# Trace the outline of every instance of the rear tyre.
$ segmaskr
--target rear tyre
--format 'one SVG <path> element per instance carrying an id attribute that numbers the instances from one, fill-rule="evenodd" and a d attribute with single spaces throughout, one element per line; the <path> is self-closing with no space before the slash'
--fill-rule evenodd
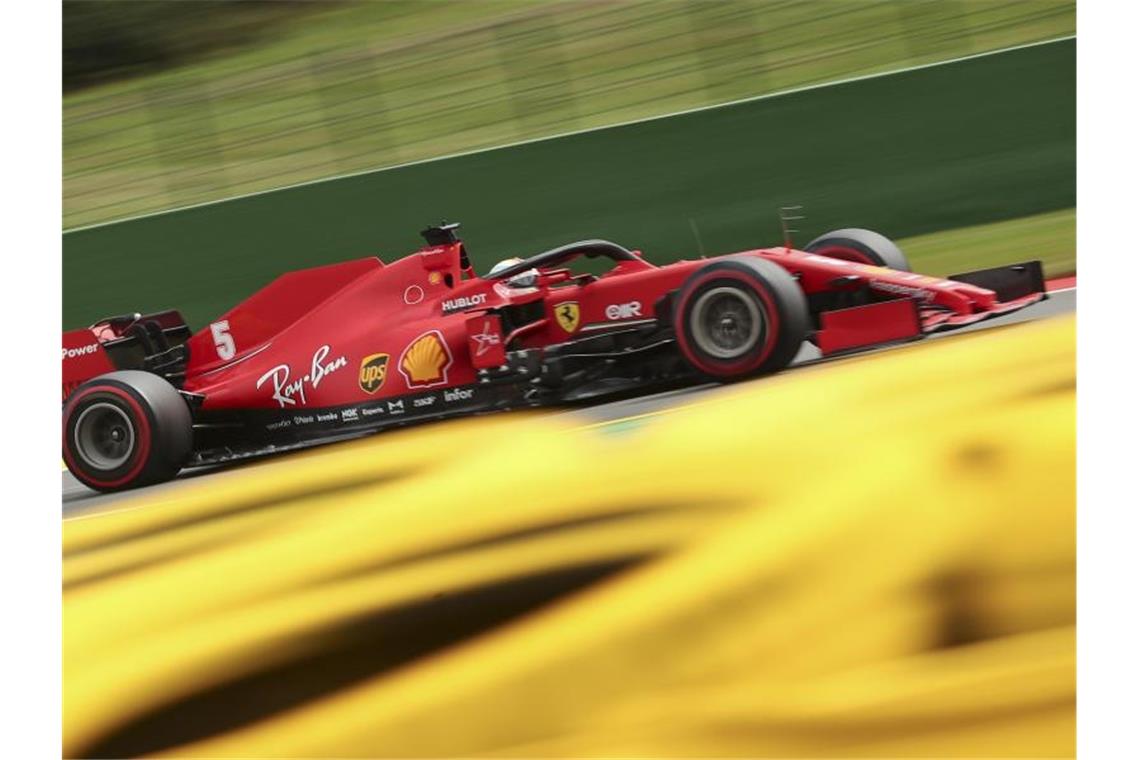
<path id="1" fill-rule="evenodd" d="M 193 432 L 191 415 L 187 403 L 171 384 L 159 376 L 141 371 L 127 370 L 109 373 L 95 378 L 78 387 L 70 396 L 63 410 L 63 454 L 65 462 L 74 476 L 89 487 L 101 491 L 115 491 L 167 480 L 175 476 L 187 460 L 192 449 Z"/>
<path id="2" fill-rule="evenodd" d="M 795 278 L 778 265 L 760 258 L 741 256 L 717 260 L 692 274 L 679 291 L 673 321 L 679 351 L 688 363 L 701 374 L 718 381 L 725 382 L 783 369 L 792 361 L 808 334 L 810 323 L 807 301 Z"/>
<path id="3" fill-rule="evenodd" d="M 812 240 L 803 250 L 819 255 L 910 272 L 911 268 L 907 257 L 895 243 L 879 233 L 864 229 L 854 228 L 846 228 L 826 233 Z"/>

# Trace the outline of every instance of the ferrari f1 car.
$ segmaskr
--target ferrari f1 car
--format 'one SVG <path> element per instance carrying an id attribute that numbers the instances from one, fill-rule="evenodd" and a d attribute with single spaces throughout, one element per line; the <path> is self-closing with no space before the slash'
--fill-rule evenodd
<path id="1" fill-rule="evenodd" d="M 426 247 L 391 264 L 367 258 L 285 274 L 194 334 L 176 311 L 110 318 L 63 336 L 63 456 L 74 477 L 96 490 L 118 490 L 169 479 L 181 469 L 330 441 L 423 420 L 574 401 L 695 380 L 733 381 L 782 370 L 807 340 L 828 355 L 914 339 L 1009 312 L 1046 298 L 1040 261 L 939 278 L 912 273 L 903 252 L 887 238 L 865 229 L 841 229 L 816 238 L 799 251 L 789 245 L 656 266 L 636 251 L 602 239 L 575 242 L 497 267 L 489 276 L 477 277 L 453 223 L 425 229 Z M 594 273 L 575 271 L 592 259 Z"/>

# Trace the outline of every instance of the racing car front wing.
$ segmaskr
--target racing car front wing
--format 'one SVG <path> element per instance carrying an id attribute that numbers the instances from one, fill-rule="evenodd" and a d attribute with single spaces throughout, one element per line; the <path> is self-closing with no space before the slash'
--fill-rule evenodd
<path id="1" fill-rule="evenodd" d="M 946 280 L 982 288 L 993 293 L 994 302 L 966 313 L 961 313 L 932 304 L 929 299 L 916 295 L 852 307 L 820 312 L 816 342 L 822 354 L 829 355 L 885 344 L 918 339 L 927 334 L 961 327 L 1015 311 L 1047 299 L 1043 269 L 1040 260 L 952 275 Z"/>

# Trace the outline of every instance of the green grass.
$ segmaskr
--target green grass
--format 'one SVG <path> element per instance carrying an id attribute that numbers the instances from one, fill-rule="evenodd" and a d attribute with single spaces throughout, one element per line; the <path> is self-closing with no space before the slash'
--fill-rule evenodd
<path id="1" fill-rule="evenodd" d="M 476 2 L 372 2 L 335 5 L 281 24 L 270 43 L 175 70 L 80 91 L 64 99 L 64 227 L 73 227 L 356 171 L 649 116 L 840 78 L 893 69 L 1075 33 L 1075 4 L 1070 0 L 937 0 L 782 0 L 719 2 L 652 0 L 619 2 L 484 0 Z"/>
<path id="2" fill-rule="evenodd" d="M 1048 278 L 1076 273 L 1076 209 L 1068 209 L 1054 212 L 907 238 L 898 242 L 916 271 L 937 276 L 944 276 L 970 270 L 992 267 L 1007 263 L 1037 259 L 1042 260 Z"/>
<path id="3" fill-rule="evenodd" d="M 663 262 L 699 253 L 690 225 L 696 224 L 707 252 L 728 252 L 778 242 L 777 207 L 802 203 L 808 216 L 798 240 L 845 226 L 867 227 L 899 239 L 1075 208 L 1075 42 L 1065 41 L 951 64 L 567 137 L 331 181 L 65 234 L 63 252 L 65 325 L 84 324 L 111 313 L 179 306 L 194 324 L 202 324 L 283 271 L 369 255 L 391 260 L 419 247 L 418 229 L 443 217 L 460 221 L 476 267 L 483 271 L 501 257 L 530 254 L 580 238 L 601 237 L 642 248 L 653 261 Z"/>

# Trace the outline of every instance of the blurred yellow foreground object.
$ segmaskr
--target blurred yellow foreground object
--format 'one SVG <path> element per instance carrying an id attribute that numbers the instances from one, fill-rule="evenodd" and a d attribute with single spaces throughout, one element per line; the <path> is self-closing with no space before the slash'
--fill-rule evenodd
<path id="1" fill-rule="evenodd" d="M 167 490 L 161 501 L 64 524 L 65 755 L 205 757 L 711 757 L 1055 757 L 1075 754 L 1075 329 L 1070 318 L 933 341 L 729 388 L 621 433 L 574 427 L 563 418 L 511 415 L 417 428 L 262 463 Z"/>

